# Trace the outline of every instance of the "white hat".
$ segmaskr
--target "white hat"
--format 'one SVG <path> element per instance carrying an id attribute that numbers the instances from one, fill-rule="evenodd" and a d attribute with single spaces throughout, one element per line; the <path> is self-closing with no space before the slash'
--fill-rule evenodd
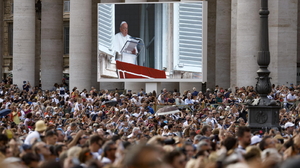
<path id="1" fill-rule="evenodd" d="M 122 21 L 120 24 L 120 28 L 124 23 L 128 23 L 126 21 Z"/>
<path id="2" fill-rule="evenodd" d="M 289 122 L 285 123 L 285 126 L 284 126 L 286 130 L 288 127 L 293 127 L 295 125 L 293 123 Z"/>
<path id="3" fill-rule="evenodd" d="M 133 115 L 132 113 L 132 116 L 137 117 L 140 115 L 138 113 L 134 113 Z"/>
<path id="4" fill-rule="evenodd" d="M 168 126 L 166 125 L 162 128 L 164 129 L 168 129 Z"/>
<path id="5" fill-rule="evenodd" d="M 134 97 L 138 95 L 136 94 L 131 95 Z"/>
<path id="6" fill-rule="evenodd" d="M 230 110 L 230 106 L 226 106 L 225 111 L 229 111 Z"/>
<path id="7" fill-rule="evenodd" d="M 251 145 L 254 145 L 258 143 L 262 140 L 259 136 L 253 136 L 251 139 Z"/>
<path id="8" fill-rule="evenodd" d="M 2 163 L 11 163 L 19 162 L 23 161 L 19 158 L 15 157 L 9 157 L 5 159 L 4 159 Z"/>

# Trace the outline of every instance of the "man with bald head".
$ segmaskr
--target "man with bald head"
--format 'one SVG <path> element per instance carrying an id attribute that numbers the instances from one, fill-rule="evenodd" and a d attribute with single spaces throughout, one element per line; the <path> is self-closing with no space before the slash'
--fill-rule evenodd
<path id="1" fill-rule="evenodd" d="M 130 37 L 132 36 L 128 35 L 128 25 L 126 21 L 122 21 L 120 25 L 120 32 L 115 35 L 115 39 L 114 44 L 115 50 L 120 54 L 123 47 L 127 40 L 131 40 Z M 132 52 L 132 54 L 137 54 L 136 50 L 135 48 Z"/>

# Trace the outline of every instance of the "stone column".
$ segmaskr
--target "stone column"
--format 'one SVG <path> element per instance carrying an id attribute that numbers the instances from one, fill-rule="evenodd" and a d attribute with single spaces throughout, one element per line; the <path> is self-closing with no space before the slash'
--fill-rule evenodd
<path id="1" fill-rule="evenodd" d="M 36 39 L 35 44 L 35 83 L 37 87 L 40 83 L 41 73 L 40 74 L 41 70 L 41 20 L 37 19 L 36 20 L 36 27 L 35 25 L 36 30 L 35 41 Z"/>
<path id="2" fill-rule="evenodd" d="M 1 80 L 3 75 L 2 73 L 3 57 L 3 21 L 4 7 L 3 2 L 4 4 L 3 0 L 0 0 L 0 74 Z"/>
<path id="3" fill-rule="evenodd" d="M 206 3 L 208 3 L 208 25 L 207 34 L 208 32 L 207 39 L 208 39 L 207 44 L 207 65 L 208 63 L 207 70 L 207 87 L 213 89 L 215 84 L 216 74 L 215 70 L 216 60 L 216 0 L 210 0 Z"/>
<path id="4" fill-rule="evenodd" d="M 42 0 L 42 10 L 41 33 L 41 74 L 42 90 L 48 90 L 53 88 L 54 83 L 62 84 L 63 59 L 63 0 Z"/>
<path id="5" fill-rule="evenodd" d="M 69 62 L 70 68 L 70 90 L 75 86 L 80 90 L 85 89 L 83 88 L 89 89 L 91 86 L 91 80 L 92 76 L 91 76 L 92 40 L 92 1 L 88 0 L 89 1 L 77 0 L 70 0 L 70 58 L 69 56 L 70 64 Z M 92 77 L 96 79 L 96 76 Z"/>
<path id="6" fill-rule="evenodd" d="M 289 86 L 292 82 L 295 85 L 297 81 L 296 79 L 297 67 L 297 48 L 299 48 L 299 45 L 297 45 L 297 34 L 298 10 L 298 0 L 269 0 L 269 8 L 270 12 L 269 19 L 269 30 L 270 48 L 271 62 L 269 66 L 271 81 L 272 84 L 279 85 L 285 85 Z"/>
<path id="7" fill-rule="evenodd" d="M 297 34 L 297 46 L 300 46 L 300 3 L 298 3 L 298 14 L 297 19 L 298 17 L 297 23 L 297 27 L 298 27 L 297 31 L 298 29 Z M 297 47 L 297 65 L 298 63 L 297 67 L 300 67 L 300 47 Z M 298 82 L 297 80 L 297 83 L 299 83 L 300 81 Z"/>
<path id="8" fill-rule="evenodd" d="M 100 3 L 100 0 L 92 0 L 92 47 L 91 45 L 92 50 L 92 54 L 91 59 L 92 59 L 91 66 L 91 74 L 92 78 L 91 79 L 91 86 L 93 86 L 97 89 L 99 89 L 99 85 L 97 81 L 97 60 L 98 48 L 97 44 L 98 34 L 97 30 L 98 26 L 98 3 Z"/>
<path id="9" fill-rule="evenodd" d="M 14 0 L 14 15 L 13 34 L 14 32 L 13 41 L 14 41 L 13 46 L 13 83 L 17 84 L 19 88 L 22 88 L 23 81 L 29 81 L 32 87 L 36 84 L 34 83 L 35 79 L 35 0 Z"/>
<path id="10" fill-rule="evenodd" d="M 231 87 L 233 92 L 234 91 L 233 87 L 237 86 L 236 71 L 236 42 L 237 38 L 236 34 L 237 28 L 237 0 L 232 0 L 231 3 L 231 45 L 230 62 L 230 89 Z"/>
<path id="11" fill-rule="evenodd" d="M 229 0 L 217 0 L 216 5 L 216 59 L 215 63 L 216 63 L 215 69 L 216 77 L 216 82 L 220 87 L 227 88 L 230 86 L 230 57 L 231 28 L 231 1 Z"/>
<path id="12" fill-rule="evenodd" d="M 255 86 L 256 82 L 255 78 L 258 76 L 256 72 L 258 68 L 257 61 L 257 55 L 259 48 L 259 17 L 258 12 L 260 8 L 260 0 L 237 0 L 237 24 L 236 35 L 237 39 L 236 44 L 236 77 L 237 83 L 235 84 L 239 87 L 252 85 Z"/>

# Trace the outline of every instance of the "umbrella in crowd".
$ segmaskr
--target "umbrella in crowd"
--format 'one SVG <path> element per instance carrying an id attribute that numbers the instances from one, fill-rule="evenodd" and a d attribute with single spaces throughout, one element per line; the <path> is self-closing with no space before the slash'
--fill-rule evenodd
<path id="1" fill-rule="evenodd" d="M 157 113 L 155 114 L 160 115 L 172 114 L 177 113 L 181 111 L 176 107 L 174 106 L 165 106 L 167 107 L 160 108 L 157 112 Z"/>
<path id="2" fill-rule="evenodd" d="M 6 116 L 7 115 L 11 113 L 11 109 L 4 109 L 0 111 L 0 117 Z"/>
<path id="3" fill-rule="evenodd" d="M 107 105 L 114 106 L 119 103 L 116 101 L 110 100 L 112 101 L 106 101 L 102 102 L 102 105 Z"/>

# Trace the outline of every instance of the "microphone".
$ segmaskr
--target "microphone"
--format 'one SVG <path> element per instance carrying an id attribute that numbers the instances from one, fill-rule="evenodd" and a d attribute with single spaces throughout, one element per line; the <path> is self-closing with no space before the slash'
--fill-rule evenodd
<path id="1" fill-rule="evenodd" d="M 132 36 L 128 37 L 131 39 L 140 40 L 142 39 L 138 37 L 133 37 Z"/>
<path id="2" fill-rule="evenodd" d="M 138 45 L 144 45 L 144 43 L 143 39 L 142 39 L 138 37 L 134 37 L 130 36 L 129 38 L 131 39 L 138 40 Z"/>

